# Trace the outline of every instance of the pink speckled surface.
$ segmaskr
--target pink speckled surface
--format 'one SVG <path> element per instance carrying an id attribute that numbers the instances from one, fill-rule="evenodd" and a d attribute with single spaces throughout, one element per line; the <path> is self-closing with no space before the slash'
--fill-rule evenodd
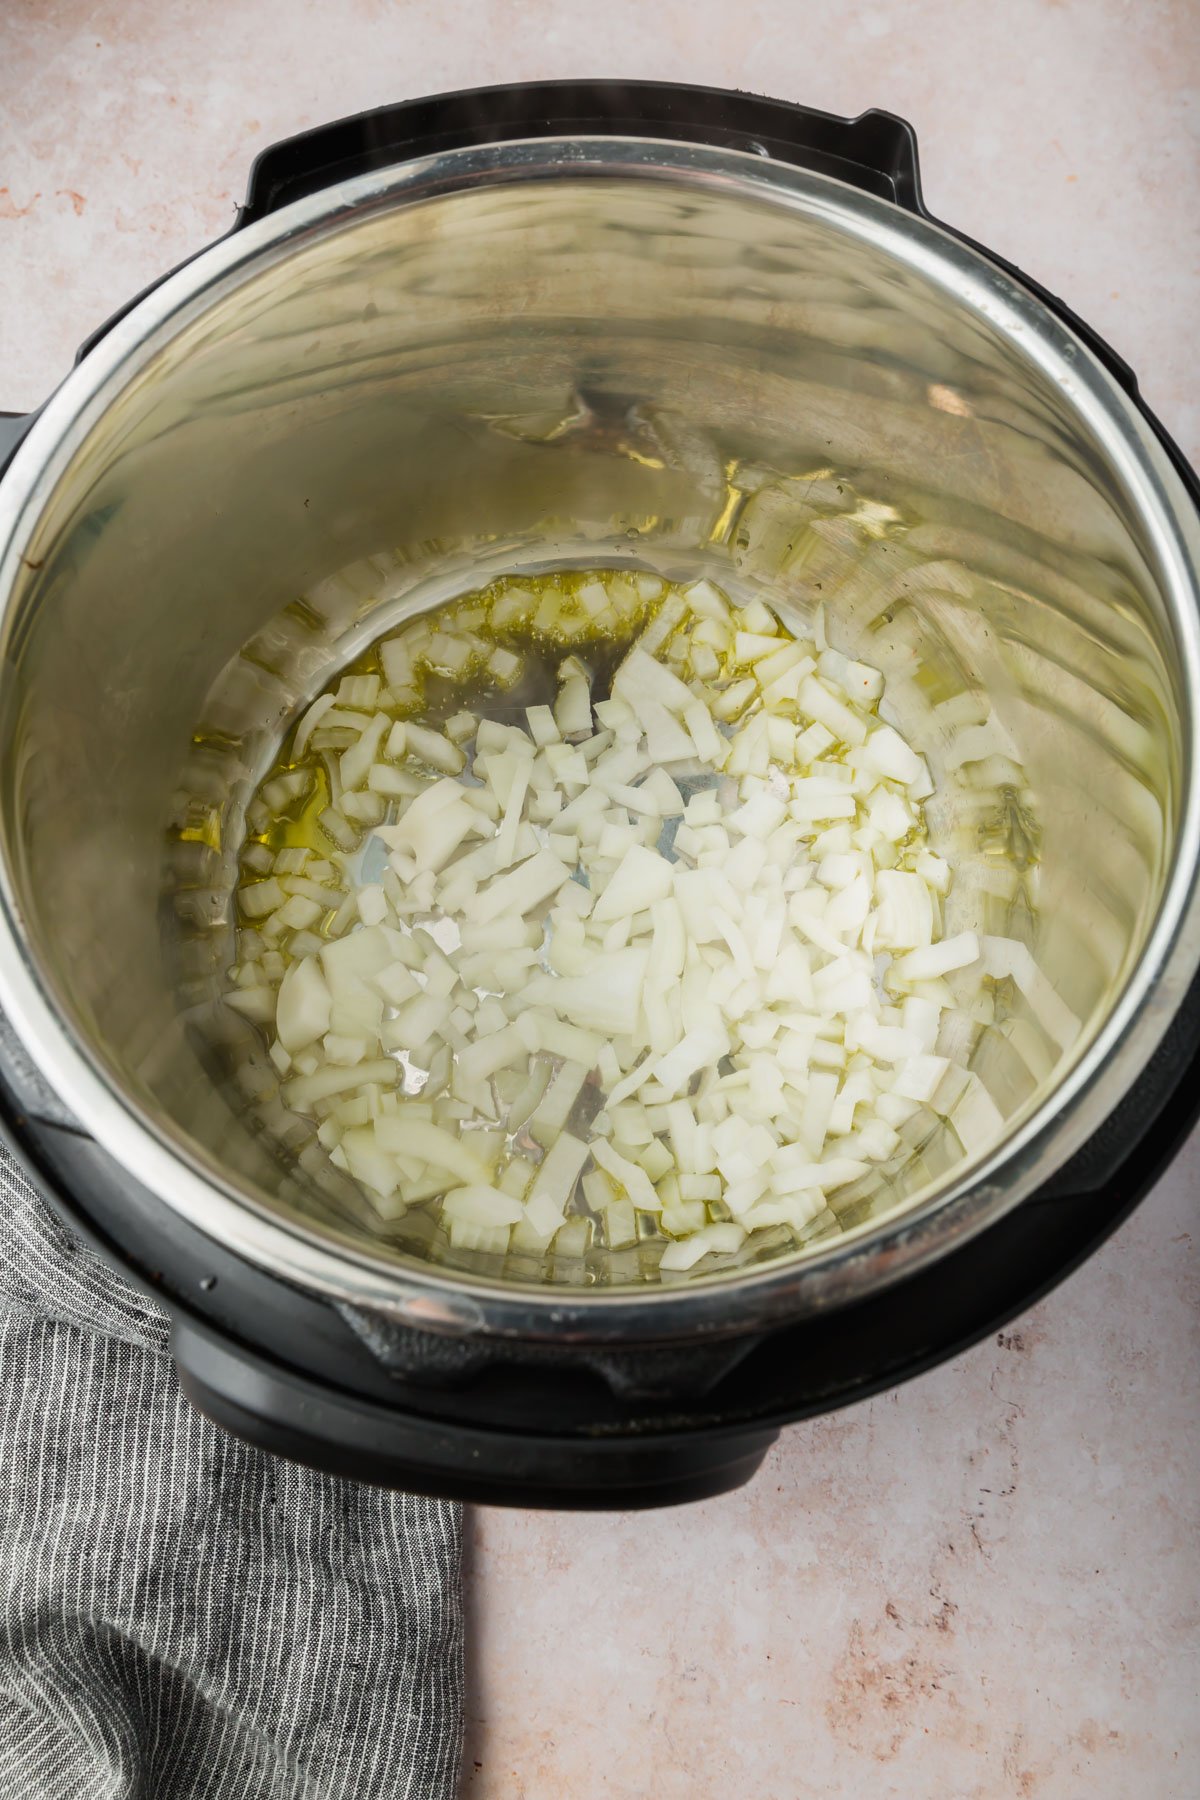
<path id="1" fill-rule="evenodd" d="M 898 1393 L 788 1433 L 751 1489 L 697 1508 L 654 1516 L 550 1517 L 482 1511 L 470 1518 L 471 1723 L 463 1791 L 473 1800 L 799 1800 L 1002 1800 L 1191 1799 L 1200 1781 L 1200 1261 L 1196 1241 L 1197 1142 L 1102 1255 L 1010 1331 Z M 1195 1 L 922 0 L 862 6 L 780 0 L 573 3 L 569 0 L 380 0 L 71 4 L 0 0 L 0 408 L 34 405 L 66 368 L 77 341 L 137 288 L 226 227 L 257 149 L 319 120 L 404 96 L 490 81 L 586 73 L 672 77 L 769 91 L 845 113 L 883 104 L 917 126 L 930 206 L 1059 290 L 1129 358 L 1154 406 L 1193 459 L 1200 454 L 1200 387 L 1194 338 L 1200 287 L 1200 10 Z"/>

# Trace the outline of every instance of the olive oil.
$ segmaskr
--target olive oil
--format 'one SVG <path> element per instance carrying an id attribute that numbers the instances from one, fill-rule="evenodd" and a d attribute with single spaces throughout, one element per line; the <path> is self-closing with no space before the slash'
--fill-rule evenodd
<path id="1" fill-rule="evenodd" d="M 411 678 L 399 686 L 388 684 L 384 647 L 378 640 L 337 672 L 324 691 L 336 696 L 346 682 L 365 676 L 378 678 L 381 688 L 371 711 L 382 711 L 395 719 L 442 723 L 457 710 L 485 701 L 494 716 L 514 715 L 554 694 L 554 668 L 566 654 L 586 651 L 596 686 L 603 689 L 632 638 L 647 627 L 669 591 L 668 584 L 652 575 L 592 568 L 498 579 L 420 616 L 382 642 L 406 641 L 429 652 L 413 659 Z M 316 730 L 300 755 L 295 754 L 296 728 L 290 730 L 250 809 L 243 850 L 257 844 L 272 850 L 305 849 L 322 858 L 342 849 L 321 822 L 334 800 L 330 765 L 344 744 L 335 733 Z M 306 775 L 308 790 L 285 808 L 270 807 L 260 796 L 280 777 Z M 497 650 L 509 654 L 498 675 L 489 666 Z M 457 659 L 458 667 L 438 659 L 442 644 Z M 243 862 L 243 877 L 253 873 Z"/>

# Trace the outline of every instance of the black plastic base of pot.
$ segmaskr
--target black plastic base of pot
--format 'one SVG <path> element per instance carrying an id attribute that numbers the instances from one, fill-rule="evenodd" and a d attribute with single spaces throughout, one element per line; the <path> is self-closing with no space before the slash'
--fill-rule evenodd
<path id="1" fill-rule="evenodd" d="M 755 1473 L 778 1434 L 775 1429 L 706 1432 L 661 1429 L 660 1421 L 646 1421 L 646 1435 L 639 1435 L 635 1420 L 622 1435 L 570 1437 L 500 1431 L 408 1413 L 298 1379 L 292 1371 L 229 1351 L 217 1341 L 178 1323 L 172 1339 L 183 1392 L 211 1420 L 264 1449 L 341 1475 L 409 1491 L 474 1502 L 565 1509 L 629 1509 L 668 1506 L 707 1498 L 743 1485 Z"/>
<path id="2" fill-rule="evenodd" d="M 739 1367 L 743 1380 L 667 1417 L 656 1408 L 614 1430 L 554 1434 L 536 1428 L 491 1430 L 459 1419 L 431 1416 L 320 1385 L 290 1368 L 227 1346 L 190 1322 L 177 1321 L 173 1342 L 183 1392 L 211 1420 L 263 1449 L 324 1470 L 404 1490 L 484 1504 L 574 1510 L 622 1510 L 675 1505 L 708 1498 L 741 1486 L 755 1474 L 782 1425 L 839 1408 L 910 1379 L 999 1330 L 1076 1268 L 1131 1211 L 1141 1196 L 1113 1195 L 1031 1205 L 1013 1217 L 1020 1229 L 978 1240 L 965 1257 L 948 1259 L 926 1277 L 815 1326 L 799 1326 L 770 1335 Z"/>

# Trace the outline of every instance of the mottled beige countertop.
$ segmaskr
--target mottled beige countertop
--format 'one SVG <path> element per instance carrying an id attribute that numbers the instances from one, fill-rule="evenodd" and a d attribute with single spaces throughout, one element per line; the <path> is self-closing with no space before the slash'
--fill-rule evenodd
<path id="1" fill-rule="evenodd" d="M 469 1516 L 470 1728 L 464 1792 L 473 1800 L 1007 1800 L 1186 1800 L 1200 1792 L 1200 1262 L 1197 1241 L 1198 1142 L 1100 1256 L 1012 1329 L 896 1393 L 788 1432 L 748 1490 L 667 1514 L 556 1517 L 482 1510 Z M 476 0 L 265 0 L 180 6 L 166 0 L 0 1 L 0 408 L 24 409 L 44 397 L 87 332 L 137 289 L 229 225 L 253 154 L 266 143 L 322 120 L 403 97 L 491 81 L 586 74 L 676 78 L 766 91 L 843 113 L 888 106 L 917 126 L 929 205 L 1067 297 L 1131 362 L 1155 408 L 1192 458 L 1200 456 L 1197 314 L 1200 303 L 1200 0 L 916 0 L 860 6 L 798 1 Z"/>

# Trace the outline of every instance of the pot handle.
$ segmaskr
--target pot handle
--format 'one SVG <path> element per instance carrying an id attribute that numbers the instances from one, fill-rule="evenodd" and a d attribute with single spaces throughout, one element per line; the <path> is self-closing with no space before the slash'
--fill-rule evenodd
<path id="1" fill-rule="evenodd" d="M 2 473 L 34 419 L 35 413 L 31 412 L 27 414 L 0 413 L 0 473 Z"/>
<path id="2" fill-rule="evenodd" d="M 453 148 L 536 137 L 626 135 L 698 143 L 747 151 L 837 178 L 919 213 L 922 209 L 916 140 L 911 125 L 889 113 L 872 109 L 851 120 L 797 104 L 712 87 L 643 81 L 549 81 L 478 88 L 409 101 L 337 121 L 272 145 L 255 159 L 238 225 L 252 222 L 299 198 L 361 174 Z"/>

